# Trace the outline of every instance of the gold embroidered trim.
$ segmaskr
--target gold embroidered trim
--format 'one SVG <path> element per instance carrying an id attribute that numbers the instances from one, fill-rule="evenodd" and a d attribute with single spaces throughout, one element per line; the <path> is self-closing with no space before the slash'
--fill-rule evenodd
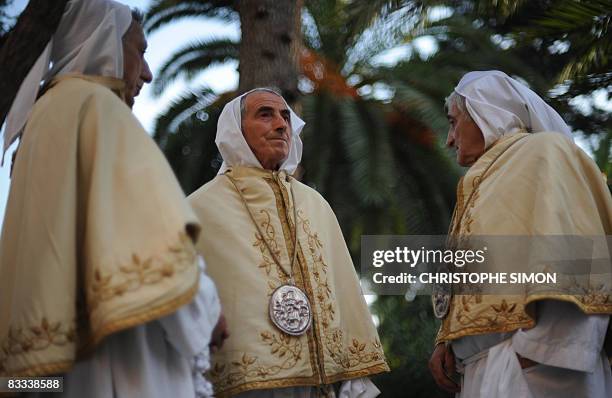
<path id="1" fill-rule="evenodd" d="M 254 390 L 269 389 L 303 386 L 315 386 L 319 385 L 319 380 L 315 377 L 296 377 L 294 378 L 287 378 L 265 381 L 256 381 L 236 386 L 224 391 L 219 391 L 215 390 L 215 396 L 219 398 L 231 397 L 246 391 Z M 364 377 L 371 375 L 389 371 L 387 364 L 377 364 L 370 367 L 358 370 L 343 372 L 327 378 L 326 383 L 327 385 L 335 383 L 339 381 Z"/>
<path id="2" fill-rule="evenodd" d="M 114 333 L 149 322 L 167 315 L 175 311 L 187 303 L 191 302 L 198 289 L 197 283 L 188 292 L 174 300 L 159 306 L 143 314 L 128 317 L 124 319 L 115 321 L 106 325 L 90 338 L 90 342 L 77 350 L 77 358 L 81 358 L 91 354 L 97 345 L 106 337 Z M 14 370 L 10 370 L 10 376 L 42 376 L 46 375 L 64 373 L 68 371 L 72 368 L 74 361 L 63 361 L 55 363 L 34 365 L 27 368 Z M 1 371 L 0 375 L 4 375 Z"/>
<path id="3" fill-rule="evenodd" d="M 434 344 L 438 344 L 443 342 L 455 340 L 462 337 L 476 335 L 492 333 L 505 333 L 514 331 L 520 329 L 527 329 L 535 326 L 535 322 L 530 318 L 526 317 L 524 321 L 518 323 L 505 325 L 502 327 L 467 327 L 454 332 L 439 333 Z"/>
<path id="4" fill-rule="evenodd" d="M 274 290 L 283 284 L 288 283 L 289 279 L 282 269 L 279 269 L 279 266 L 268 253 L 269 251 L 267 245 L 274 251 L 273 255 L 280 259 L 281 257 L 281 253 L 276 240 L 276 233 L 271 221 L 271 217 L 268 211 L 263 209 L 259 212 L 264 215 L 265 219 L 260 224 L 265 232 L 265 237 L 261 236 L 259 232 L 255 232 L 255 241 L 252 246 L 259 248 L 262 260 L 258 267 L 264 269 L 268 277 L 272 279 L 268 281 L 269 290 L 268 295 L 271 295 Z M 276 271 L 276 276 L 271 276 L 272 267 L 274 267 Z"/>
<path id="5" fill-rule="evenodd" d="M 612 312 L 612 303 L 608 302 L 603 304 L 598 304 L 598 300 L 606 300 L 595 292 L 594 294 L 578 295 L 567 295 L 533 294 L 528 296 L 525 300 L 524 307 L 518 308 L 517 303 L 508 304 L 504 299 L 498 304 L 494 304 L 490 305 L 488 315 L 483 313 L 474 319 L 475 326 L 464 327 L 458 330 L 450 331 L 446 322 L 441 327 L 436 338 L 436 344 L 457 339 L 465 336 L 492 333 L 502 333 L 509 332 L 523 328 L 531 328 L 535 326 L 535 318 L 528 313 L 526 306 L 537 301 L 544 300 L 555 300 L 567 302 L 574 304 L 582 311 L 586 314 L 606 314 Z M 457 318 L 461 318 L 460 323 L 464 325 L 470 324 L 465 322 L 468 319 L 460 309 L 457 313 Z M 478 300 L 479 296 L 462 296 L 462 302 L 465 297 Z M 507 323 L 501 322 L 499 317 L 503 317 L 506 316 Z M 587 302 L 592 303 L 587 306 Z"/>
<path id="6" fill-rule="evenodd" d="M 294 272 L 295 284 L 304 290 L 311 301 L 313 302 L 314 295 L 307 275 L 310 271 L 298 238 L 298 242 L 293 242 L 292 237 L 297 237 L 296 230 L 296 219 L 292 221 L 289 215 L 293 214 L 297 215 L 292 207 L 293 201 L 289 199 L 289 194 L 285 187 L 280 183 L 271 178 L 263 179 L 267 182 L 274 193 L 278 214 L 286 244 L 287 253 L 292 253 L 297 243 L 297 258 L 298 272 Z M 319 329 L 314 327 L 307 331 L 306 335 L 308 346 L 309 361 L 313 375 L 321 383 L 322 377 L 321 372 L 325 371 L 322 369 L 318 359 L 323 357 L 323 351 L 317 341 L 322 341 L 320 337 L 315 336 Z M 317 311 L 313 311 L 313 324 L 319 324 Z"/>
<path id="7" fill-rule="evenodd" d="M 87 354 L 106 337 L 111 334 L 118 332 L 122 330 L 137 326 L 170 314 L 174 312 L 181 307 L 191 302 L 198 290 L 199 286 L 199 271 L 194 279 L 195 283 L 188 291 L 172 300 L 153 308 L 146 312 L 141 314 L 129 316 L 123 319 L 112 321 L 101 327 L 93 336 L 91 345 L 84 346 L 83 351 Z"/>
<path id="8" fill-rule="evenodd" d="M 575 304 L 580 310 L 586 314 L 608 314 L 612 313 L 612 302 L 608 301 L 610 300 L 609 295 L 604 303 L 595 301 L 593 303 L 594 296 L 588 294 L 584 296 L 576 295 L 558 295 L 536 294 L 527 296 L 526 305 L 537 301 L 546 299 L 549 300 L 555 300 L 567 302 Z M 591 304 L 584 304 L 587 302 L 591 302 Z"/>
<path id="9" fill-rule="evenodd" d="M 381 344 L 378 340 L 367 343 L 352 338 L 347 353 L 344 346 L 344 332 L 338 328 L 330 328 L 336 312 L 333 303 L 332 292 L 327 277 L 327 265 L 324 260 L 321 251 L 323 245 L 317 233 L 313 233 L 310 226 L 310 221 L 306 219 L 302 211 L 297 211 L 298 218 L 307 237 L 310 255 L 313 261 L 313 267 L 312 274 L 317 285 L 314 297 L 318 300 L 321 317 L 322 338 L 326 351 L 335 363 L 343 368 L 347 369 L 377 361 L 384 361 L 384 355 Z M 365 351 L 368 344 L 373 348 L 371 350 Z M 328 378 L 323 374 L 326 383 Z"/>
<path id="10" fill-rule="evenodd" d="M 74 361 L 61 361 L 61 362 L 39 365 L 23 370 L 16 372 L 11 372 L 10 377 L 35 377 L 43 375 L 52 375 L 64 373 L 68 372 L 72 368 Z M 6 377 L 7 373 L 1 376 Z"/>
<path id="11" fill-rule="evenodd" d="M 524 320 L 524 314 L 521 307 L 517 307 L 517 303 L 508 304 L 506 299 L 502 298 L 500 303 L 495 304 L 491 304 L 474 316 L 470 315 L 471 309 L 471 305 L 477 304 L 481 300 L 481 296 L 467 295 L 461 295 L 461 302 L 455 316 L 456 320 L 463 326 L 473 325 L 477 327 L 494 327 L 506 324 L 518 323 Z"/>
<path id="12" fill-rule="evenodd" d="M 325 384 L 331 384 L 339 381 L 369 376 L 375 374 L 386 372 L 390 370 L 387 364 L 385 362 L 376 364 L 369 367 L 357 370 L 351 371 L 347 371 L 327 377 L 326 376 Z"/>
<path id="13" fill-rule="evenodd" d="M 101 303 L 137 290 L 146 285 L 153 285 L 182 271 L 194 264 L 196 257 L 196 251 L 189 236 L 185 232 L 181 231 L 177 242 L 171 245 L 161 254 L 151 256 L 143 260 L 138 254 L 134 253 L 129 264 L 118 266 L 119 272 L 103 273 L 99 267 L 95 268 L 93 280 L 89 289 L 89 296 L 88 305 L 92 313 Z"/>
<path id="14" fill-rule="evenodd" d="M 125 329 L 137 326 L 172 313 L 192 300 L 198 289 L 199 273 L 195 263 L 195 251 L 191 239 L 182 231 L 179 235 L 179 243 L 168 247 L 169 256 L 175 258 L 177 263 L 174 269 L 178 272 L 188 270 L 192 266 L 195 271 L 194 284 L 183 294 L 154 308 L 149 308 L 146 312 L 106 323 L 93 333 L 86 331 L 85 325 L 78 324 L 73 320 L 68 327 L 64 322 L 49 322 L 44 316 L 39 324 L 29 327 L 13 327 L 9 329 L 8 335 L 0 344 L 0 375 L 7 374 L 6 364 L 10 356 L 19 355 L 26 355 L 32 351 L 45 351 L 54 346 L 61 347 L 70 344 L 77 344 L 77 358 L 89 355 L 102 340 L 109 335 Z M 10 370 L 10 376 L 39 376 L 67 372 L 72 366 L 75 360 L 55 362 L 48 364 L 38 364 L 22 369 Z M 89 322 L 86 318 L 78 322 Z M 157 283 L 164 278 L 154 279 Z M 184 263 L 178 265 L 179 260 Z M 182 248 L 177 245 L 184 244 Z M 165 278 L 170 276 L 163 274 Z M 141 286 L 153 283 L 145 283 Z"/>
<path id="15" fill-rule="evenodd" d="M 48 349 L 52 346 L 63 346 L 75 344 L 76 335 L 74 322 L 68 325 L 60 321 L 56 322 L 50 322 L 44 316 L 39 323 L 33 326 L 27 327 L 13 327 L 9 328 L 8 334 L 0 347 L 0 375 L 7 374 L 6 363 L 11 356 L 22 355 L 38 351 L 44 351 Z"/>
<path id="16" fill-rule="evenodd" d="M 261 364 L 258 357 L 243 353 L 241 361 L 232 361 L 229 365 L 216 363 L 209 373 L 216 390 L 220 393 L 238 383 L 249 383 L 249 379 L 260 378 L 266 379 L 279 373 L 283 370 L 287 370 L 293 368 L 301 358 L 303 347 L 299 337 L 291 336 L 281 333 L 277 334 L 273 332 L 268 331 L 259 333 L 263 343 L 270 346 L 270 353 L 279 359 L 280 365 L 271 365 Z"/>
<path id="17" fill-rule="evenodd" d="M 366 351 L 367 344 L 353 338 L 352 343 L 348 348 L 348 352 L 344 350 L 343 345 L 344 340 L 343 331 L 339 329 L 333 329 L 330 333 L 326 333 L 325 338 L 325 346 L 330 356 L 335 363 L 346 369 L 353 368 L 364 364 L 368 364 L 372 362 L 384 360 L 384 357 L 381 343 L 377 340 L 370 343 L 372 350 Z"/>
<path id="18" fill-rule="evenodd" d="M 314 386 L 318 385 L 318 379 L 314 377 L 295 377 L 293 378 L 286 378 L 264 381 L 255 381 L 235 386 L 226 390 L 220 391 L 215 388 L 215 397 L 220 398 L 231 397 L 246 391 L 266 389 L 271 389 L 301 386 Z"/>
<path id="19" fill-rule="evenodd" d="M 328 328 L 334 319 L 335 311 L 331 295 L 331 289 L 327 277 L 327 265 L 323 258 L 321 251 L 323 245 L 317 233 L 313 233 L 310 227 L 310 222 L 303 214 L 303 210 L 297 210 L 298 220 L 302 225 L 302 228 L 307 237 L 308 247 L 311 258 L 313 262 L 313 267 L 312 274 L 317 285 L 315 289 L 314 297 L 318 299 L 321 317 L 321 323 L 324 329 Z"/>

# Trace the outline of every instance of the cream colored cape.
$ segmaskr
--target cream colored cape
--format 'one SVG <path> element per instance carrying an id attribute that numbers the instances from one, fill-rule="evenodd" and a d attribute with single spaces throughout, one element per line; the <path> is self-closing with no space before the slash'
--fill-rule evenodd
<path id="1" fill-rule="evenodd" d="M 0 245 L 0 376 L 59 374 L 68 371 L 79 356 L 87 353 L 109 334 L 144 323 L 170 313 L 191 300 L 198 287 L 198 271 L 192 239 L 198 234 L 199 226 L 171 170 L 160 151 L 113 89 L 121 89 L 123 83 L 117 79 L 73 76 L 59 79 L 36 103 L 22 138 L 15 164 Z"/>
<path id="2" fill-rule="evenodd" d="M 381 344 L 360 288 L 359 282 L 335 215 L 325 200 L 315 191 L 282 172 L 272 172 L 257 168 L 233 167 L 226 174 L 218 176 L 190 196 L 190 202 L 203 225 L 209 232 L 197 243 L 197 249 L 205 258 L 210 276 L 216 281 L 223 309 L 231 335 L 223 347 L 213 358 L 211 376 L 217 396 L 226 396 L 249 390 L 328 384 L 343 380 L 371 375 L 388 370 Z M 287 276 L 277 267 L 263 239 L 268 241 L 272 249 L 279 255 L 282 266 L 288 271 L 293 252 L 295 228 L 291 185 L 297 209 L 298 260 L 294 268 L 295 284 L 306 292 L 313 308 L 313 326 L 305 335 L 294 337 L 283 333 L 272 324 L 268 314 L 269 296 L 279 285 L 289 282 Z M 227 176 L 232 177 L 244 196 L 264 236 L 260 236 L 239 195 Z"/>
<path id="3" fill-rule="evenodd" d="M 469 240 L 469 236 L 504 235 L 540 236 L 545 235 L 575 235 L 591 237 L 602 237 L 604 242 L 607 235 L 612 235 L 612 198 L 601 173 L 593 161 L 580 149 L 560 133 L 541 132 L 533 134 L 520 133 L 503 138 L 487 151 L 468 171 L 458 184 L 457 203 L 450 231 L 451 236 Z M 594 284 L 585 294 L 544 294 L 528 291 L 523 295 L 506 296 L 500 295 L 456 295 L 452 298 L 449 312 L 442 324 L 436 342 L 448 341 L 469 335 L 506 332 L 535 326 L 535 315 L 527 305 L 537 300 L 552 299 L 572 302 L 587 314 L 612 314 L 612 300 L 609 282 L 607 287 Z M 610 281 L 611 270 L 603 277 Z M 604 248 L 604 257 L 609 255 L 608 248 Z"/>

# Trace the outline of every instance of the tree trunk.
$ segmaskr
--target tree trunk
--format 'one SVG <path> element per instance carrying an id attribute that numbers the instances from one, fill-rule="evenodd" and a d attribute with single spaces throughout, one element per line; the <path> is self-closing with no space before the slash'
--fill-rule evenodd
<path id="1" fill-rule="evenodd" d="M 0 98 L 0 122 L 4 120 L 18 91 L 21 84 L 34 64 L 57 29 L 66 4 L 68 0 L 30 0 L 28 5 L 19 17 L 15 26 L 9 33 L 0 50 L 0 90 L 2 94 Z"/>
<path id="2" fill-rule="evenodd" d="M 291 106 L 298 100 L 298 55 L 301 48 L 301 11 L 304 0 L 239 0 L 238 7 L 240 18 L 242 35 L 240 48 L 239 85 L 239 94 L 256 87 L 271 86 L 280 89 L 284 97 Z"/>

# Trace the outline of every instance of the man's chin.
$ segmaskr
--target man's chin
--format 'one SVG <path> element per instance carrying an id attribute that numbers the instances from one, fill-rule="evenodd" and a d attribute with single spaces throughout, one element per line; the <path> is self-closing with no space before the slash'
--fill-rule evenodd
<path id="1" fill-rule="evenodd" d="M 476 159 L 474 159 L 471 157 L 467 158 L 463 156 L 458 153 L 457 156 L 456 160 L 459 165 L 463 167 L 469 167 L 473 165 L 475 163 Z"/>

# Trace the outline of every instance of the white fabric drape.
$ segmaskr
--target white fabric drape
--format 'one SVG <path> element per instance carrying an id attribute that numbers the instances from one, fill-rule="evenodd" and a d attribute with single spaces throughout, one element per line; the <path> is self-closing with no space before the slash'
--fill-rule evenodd
<path id="1" fill-rule="evenodd" d="M 586 315 L 573 304 L 554 300 L 546 300 L 536 303 L 538 322 L 534 328 L 510 333 L 489 334 L 469 336 L 453 341 L 452 346 L 463 373 L 461 391 L 456 398 L 516 397 L 521 398 L 574 398 L 578 397 L 601 398 L 612 396 L 612 375 L 609 363 L 603 349 L 603 345 L 610 316 L 604 315 Z M 516 353 L 539 364 L 521 370 Z"/>
<path id="2" fill-rule="evenodd" d="M 528 87 L 500 71 L 477 71 L 467 73 L 460 81 L 455 89 L 457 93 L 465 98 L 467 111 L 483 133 L 486 150 L 501 137 L 513 134 L 521 130 L 526 130 L 530 132 L 539 132 L 546 131 L 559 132 L 572 139 L 571 130 L 558 113 Z"/>
<path id="3" fill-rule="evenodd" d="M 254 89 L 234 99 L 225 105 L 219 118 L 215 142 L 223 158 L 223 163 L 218 174 L 223 174 L 230 166 L 242 166 L 263 168 L 248 145 L 242 133 L 241 124 L 240 99 L 258 89 Z M 288 157 L 280 167 L 280 170 L 285 170 L 289 175 L 294 173 L 301 159 L 303 145 L 299 135 L 306 123 L 296 115 L 291 108 L 287 105 L 290 111 L 290 119 L 292 132 L 291 141 L 291 147 Z"/>
<path id="4" fill-rule="evenodd" d="M 71 0 L 67 4 L 57 30 L 22 83 L 7 116 L 3 152 L 19 137 L 29 117 L 43 81 L 48 83 L 53 77 L 71 73 L 123 78 L 123 55 L 122 38 L 132 21 L 130 7 L 110 0 Z"/>
<path id="5" fill-rule="evenodd" d="M 290 387 L 284 388 L 258 390 L 252 390 L 238 394 L 235 398 L 317 398 L 321 396 L 316 387 Z M 376 398 L 381 392 L 368 377 L 343 381 L 337 395 L 335 393 L 330 397 L 341 398 Z"/>

